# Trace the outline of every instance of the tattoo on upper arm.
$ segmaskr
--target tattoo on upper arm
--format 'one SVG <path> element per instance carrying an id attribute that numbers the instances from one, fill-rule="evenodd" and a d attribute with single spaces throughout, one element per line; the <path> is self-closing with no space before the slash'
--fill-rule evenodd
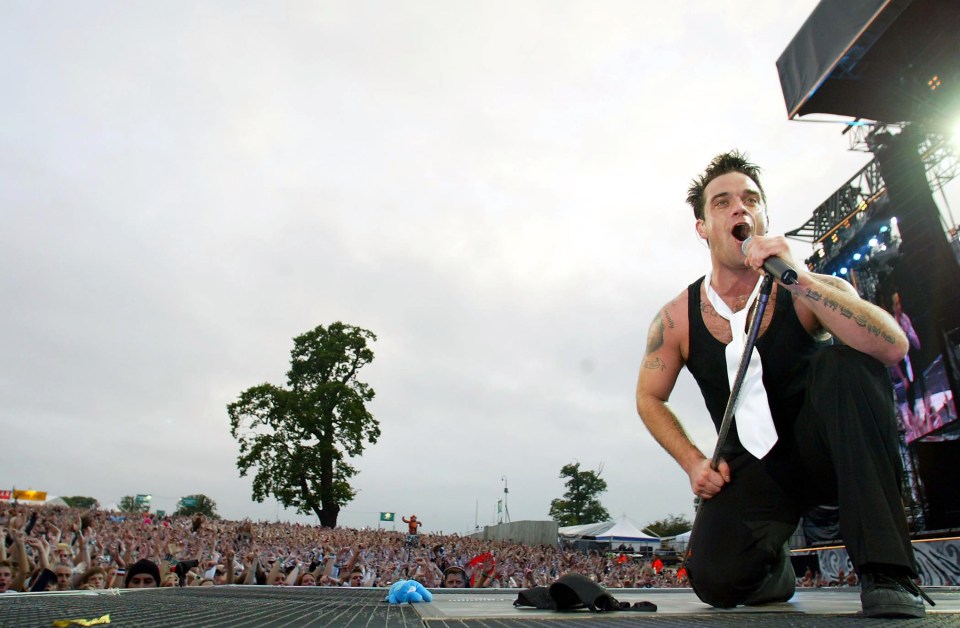
<path id="1" fill-rule="evenodd" d="M 666 319 L 668 327 L 672 329 L 675 327 L 674 321 L 673 320 L 670 315 L 668 308 L 665 307 L 663 310 L 663 314 Z"/>
<path id="2" fill-rule="evenodd" d="M 663 321 L 659 312 L 658 312 L 651 325 L 648 333 L 648 337 L 646 355 L 649 355 L 660 349 L 664 343 L 664 328 Z"/>
<path id="3" fill-rule="evenodd" d="M 644 360 L 643 367 L 646 369 L 664 371 L 667 365 L 658 357 L 655 358 L 650 360 Z"/>

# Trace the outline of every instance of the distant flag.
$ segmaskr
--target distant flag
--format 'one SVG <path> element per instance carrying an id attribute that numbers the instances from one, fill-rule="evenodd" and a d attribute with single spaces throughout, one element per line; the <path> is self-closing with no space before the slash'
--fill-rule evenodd
<path id="1" fill-rule="evenodd" d="M 471 583 L 471 587 L 476 586 L 477 575 L 482 569 L 485 562 L 489 561 L 491 565 L 495 565 L 495 559 L 492 553 L 488 551 L 476 556 L 467 563 L 467 567 L 475 568 L 472 570 Z"/>
<path id="2" fill-rule="evenodd" d="M 395 512 L 380 512 L 380 521 L 391 522 L 395 521 Z"/>

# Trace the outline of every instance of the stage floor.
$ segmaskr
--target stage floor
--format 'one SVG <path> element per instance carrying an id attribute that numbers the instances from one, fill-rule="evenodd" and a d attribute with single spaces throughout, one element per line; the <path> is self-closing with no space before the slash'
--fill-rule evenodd
<path id="1" fill-rule="evenodd" d="M 110 626 L 314 626 L 460 628 L 475 627 L 552 626 L 571 628 L 578 626 L 739 626 L 828 626 L 879 625 L 889 620 L 867 619 L 860 615 L 859 589 L 800 589 L 790 602 L 760 607 L 719 610 L 701 603 L 690 589 L 615 589 L 610 592 L 620 602 L 650 601 L 658 606 L 657 612 L 626 611 L 602 613 L 545 611 L 512 607 L 517 590 L 434 590 L 433 602 L 413 605 L 391 605 L 384 602 L 385 589 L 346 589 L 245 586 L 7 595 L 0 596 L 0 627 L 51 626 L 55 620 L 93 620 L 109 615 Z M 925 619 L 910 621 L 909 626 L 960 626 L 960 588 L 926 588 L 938 606 L 928 607 Z"/>

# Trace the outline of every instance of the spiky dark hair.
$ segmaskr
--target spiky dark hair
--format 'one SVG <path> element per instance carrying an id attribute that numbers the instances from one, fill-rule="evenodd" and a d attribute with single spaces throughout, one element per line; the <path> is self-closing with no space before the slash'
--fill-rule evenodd
<path id="1" fill-rule="evenodd" d="M 735 149 L 729 152 L 716 155 L 702 174 L 694 177 L 688 190 L 687 202 L 693 209 L 696 219 L 704 219 L 705 201 L 704 192 L 708 184 L 714 179 L 722 175 L 732 172 L 739 172 L 746 175 L 758 186 L 764 206 L 766 206 L 766 196 L 760 181 L 760 175 L 761 169 L 756 165 L 750 162 L 747 154 Z"/>

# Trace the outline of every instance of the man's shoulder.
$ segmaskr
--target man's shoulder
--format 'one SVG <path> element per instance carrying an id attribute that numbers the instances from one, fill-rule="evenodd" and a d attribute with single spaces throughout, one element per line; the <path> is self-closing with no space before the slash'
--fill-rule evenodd
<path id="1" fill-rule="evenodd" d="M 669 301 L 658 311 L 658 315 L 661 317 L 668 328 L 673 328 L 679 325 L 686 326 L 688 317 L 689 295 L 690 287 L 686 287 Z"/>

